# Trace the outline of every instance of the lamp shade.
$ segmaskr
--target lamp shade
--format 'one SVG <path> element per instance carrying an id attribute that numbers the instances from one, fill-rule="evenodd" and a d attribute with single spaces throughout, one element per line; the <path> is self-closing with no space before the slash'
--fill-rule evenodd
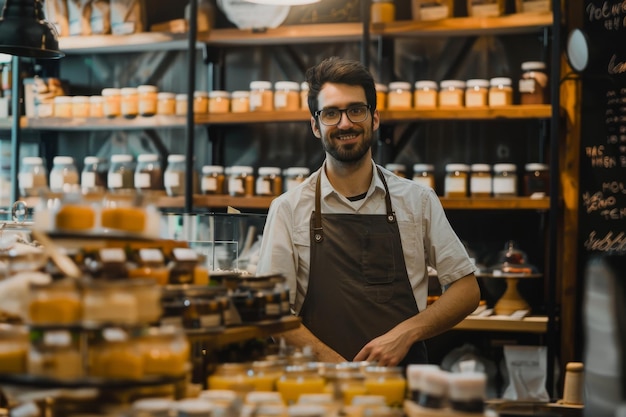
<path id="1" fill-rule="evenodd" d="M 41 0 L 6 0 L 0 19 L 0 53 L 42 59 L 55 59 L 65 56 L 59 49 L 58 42 L 58 34 L 54 26 L 45 19 Z"/>

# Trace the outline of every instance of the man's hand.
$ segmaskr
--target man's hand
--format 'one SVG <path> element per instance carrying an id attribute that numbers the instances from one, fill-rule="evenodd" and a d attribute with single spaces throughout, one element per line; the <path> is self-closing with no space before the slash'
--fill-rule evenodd
<path id="1" fill-rule="evenodd" d="M 388 332 L 372 340 L 364 346 L 358 354 L 354 357 L 353 361 L 375 361 L 382 366 L 395 366 L 401 362 L 408 352 L 414 342 L 407 332 L 402 329 L 402 323 Z"/>

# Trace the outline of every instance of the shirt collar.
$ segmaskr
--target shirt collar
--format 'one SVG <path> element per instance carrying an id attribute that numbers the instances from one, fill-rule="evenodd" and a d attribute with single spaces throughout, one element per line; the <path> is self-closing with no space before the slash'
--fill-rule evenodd
<path id="1" fill-rule="evenodd" d="M 322 200 L 332 194 L 339 196 L 341 195 L 334 189 L 329 180 L 326 173 L 325 169 L 326 165 L 326 160 L 322 166 L 320 170 L 321 180 L 321 194 Z M 376 190 L 380 190 L 384 196 L 385 190 L 384 185 L 381 179 L 376 170 L 376 165 L 372 159 L 371 164 L 374 173 L 371 184 L 368 189 L 366 199 L 372 195 Z"/>

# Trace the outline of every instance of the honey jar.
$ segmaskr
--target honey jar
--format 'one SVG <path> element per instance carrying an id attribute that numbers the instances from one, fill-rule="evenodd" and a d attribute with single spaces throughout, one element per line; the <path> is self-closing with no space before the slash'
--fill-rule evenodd
<path id="1" fill-rule="evenodd" d="M 208 114 L 208 93 L 205 91 L 194 91 L 194 97 L 193 108 L 194 114 Z"/>
<path id="2" fill-rule="evenodd" d="M 468 191 L 468 182 L 470 169 L 470 165 L 453 163 L 451 164 L 447 164 L 445 168 L 446 172 L 444 187 L 445 196 L 451 198 L 467 197 Z"/>
<path id="3" fill-rule="evenodd" d="M 296 404 L 299 398 L 302 394 L 307 394 L 324 393 L 325 381 L 319 374 L 316 366 L 300 365 L 286 366 L 284 373 L 276 383 L 277 390 L 282 396 L 283 400 L 287 405 Z"/>
<path id="4" fill-rule="evenodd" d="M 103 108 L 105 117 L 112 118 L 117 117 L 121 115 L 121 90 L 117 88 L 104 88 L 101 93 L 104 98 L 104 103 Z"/>
<path id="5" fill-rule="evenodd" d="M 175 114 L 179 116 L 183 116 L 187 114 L 188 105 L 187 100 L 188 102 L 188 98 L 187 94 L 176 94 L 175 97 Z"/>
<path id="6" fill-rule="evenodd" d="M 282 192 L 282 180 L 280 167 L 259 167 L 256 182 L 256 195 L 263 196 L 279 196 Z"/>
<path id="7" fill-rule="evenodd" d="M 86 96 L 71 96 L 72 108 L 72 117 L 79 118 L 84 118 L 89 116 L 89 98 Z"/>
<path id="8" fill-rule="evenodd" d="M 208 107 L 208 112 L 212 114 L 223 113 L 228 113 L 230 110 L 230 93 L 227 91 L 215 90 L 208 93 L 209 100 Z"/>
<path id="9" fill-rule="evenodd" d="M 123 117 L 130 119 L 134 118 L 138 115 L 139 111 L 139 97 L 137 88 L 126 87 L 121 89 L 121 113 Z"/>
<path id="10" fill-rule="evenodd" d="M 412 100 L 411 83 L 399 81 L 395 82 L 389 83 L 389 90 L 387 96 L 387 108 L 390 110 L 410 110 L 412 107 Z"/>
<path id="11" fill-rule="evenodd" d="M 225 193 L 224 186 L 225 181 L 224 168 L 223 166 L 209 165 L 204 165 L 201 170 L 202 175 L 201 180 L 201 193 L 207 195 L 217 195 Z"/>
<path id="12" fill-rule="evenodd" d="M 538 163 L 529 163 L 525 165 L 525 169 L 523 185 L 523 195 L 531 197 L 544 197 L 549 195 L 550 177 L 548 164 Z"/>
<path id="13" fill-rule="evenodd" d="M 104 116 L 104 100 L 103 96 L 99 95 L 94 95 L 89 97 L 89 113 L 88 117 L 100 118 Z"/>
<path id="14" fill-rule="evenodd" d="M 512 82 L 510 78 L 506 77 L 498 77 L 490 79 L 489 100 L 489 107 L 507 106 L 513 104 L 513 97 Z"/>
<path id="15" fill-rule="evenodd" d="M 274 110 L 294 111 L 300 109 L 300 100 L 299 90 L 300 88 L 298 83 L 289 81 L 279 81 L 274 84 Z"/>
<path id="16" fill-rule="evenodd" d="M 268 81 L 252 81 L 250 84 L 250 111 L 272 111 L 274 108 L 274 93 L 272 90 L 272 83 Z"/>
<path id="17" fill-rule="evenodd" d="M 18 176 L 19 189 L 22 196 L 37 196 L 48 188 L 48 174 L 41 157 L 23 157 Z"/>
<path id="18" fill-rule="evenodd" d="M 466 82 L 465 102 L 465 106 L 469 108 L 472 107 L 479 107 L 483 108 L 488 107 L 488 97 L 490 84 L 488 80 L 484 79 L 471 79 Z"/>
<path id="19" fill-rule="evenodd" d="M 433 189 L 435 188 L 434 165 L 430 164 L 413 164 L 413 181 L 424 186 L 429 187 Z"/>
<path id="20" fill-rule="evenodd" d="M 157 112 L 157 104 L 158 88 L 153 85 L 141 85 L 137 87 L 138 97 L 138 112 L 140 116 L 147 117 L 154 116 Z"/>
<path id="21" fill-rule="evenodd" d="M 468 15 L 472 17 L 493 17 L 502 15 L 504 11 L 505 5 L 505 0 L 468 0 L 467 5 L 468 11 Z"/>
<path id="22" fill-rule="evenodd" d="M 492 181 L 491 166 L 487 164 L 478 163 L 480 164 L 472 164 L 470 168 L 471 169 L 470 186 L 470 193 L 471 197 L 482 198 L 487 197 L 491 197 L 492 191 Z"/>
<path id="23" fill-rule="evenodd" d="M 68 118 L 72 117 L 72 97 L 68 96 L 57 96 L 53 98 L 54 108 L 54 116 L 57 117 Z"/>
<path id="24" fill-rule="evenodd" d="M 463 80 L 444 80 L 440 82 L 439 101 L 439 107 L 446 108 L 460 108 L 464 106 L 464 100 L 466 84 Z"/>
<path id="25" fill-rule="evenodd" d="M 239 90 L 231 92 L 231 112 L 236 113 L 242 113 L 250 111 L 250 92 L 248 91 Z"/>
<path id="26" fill-rule="evenodd" d="M 530 61 L 528 62 L 524 62 L 521 67 L 523 72 L 519 81 L 520 103 L 525 105 L 540 104 L 548 104 L 548 77 L 546 71 L 546 66 L 544 62 L 536 61 Z"/>
<path id="27" fill-rule="evenodd" d="M 310 169 L 306 167 L 288 167 L 283 173 L 284 179 L 285 191 L 288 191 L 296 187 L 300 184 L 304 182 L 306 178 L 310 175 Z"/>
<path id="28" fill-rule="evenodd" d="M 176 94 L 169 92 L 158 92 L 157 95 L 157 114 L 162 115 L 170 116 L 176 114 Z"/>
<path id="29" fill-rule="evenodd" d="M 230 174 L 228 178 L 228 189 L 229 195 L 241 197 L 244 196 L 254 196 L 255 182 L 253 172 L 253 168 L 250 166 L 232 166 L 230 169 Z"/>
<path id="30" fill-rule="evenodd" d="M 377 102 L 376 107 L 379 110 L 385 110 L 387 107 L 387 101 L 388 89 L 387 85 L 378 83 L 375 84 Z"/>
<path id="31" fill-rule="evenodd" d="M 437 107 L 438 99 L 438 84 L 434 81 L 426 80 L 423 80 L 415 82 L 414 101 L 414 107 L 417 109 L 422 109 L 426 108 L 431 109 Z"/>
<path id="32" fill-rule="evenodd" d="M 397 407 L 402 405 L 404 401 L 406 390 L 406 381 L 403 375 L 403 368 L 397 367 L 367 366 L 364 371 L 365 378 L 364 383 L 366 389 L 369 395 L 378 395 L 384 397 L 388 406 L 392 406 Z"/>
<path id="33" fill-rule="evenodd" d="M 509 163 L 498 163 L 493 166 L 494 173 L 493 182 L 493 193 L 495 197 L 512 197 L 517 196 L 517 182 L 516 165 Z"/>

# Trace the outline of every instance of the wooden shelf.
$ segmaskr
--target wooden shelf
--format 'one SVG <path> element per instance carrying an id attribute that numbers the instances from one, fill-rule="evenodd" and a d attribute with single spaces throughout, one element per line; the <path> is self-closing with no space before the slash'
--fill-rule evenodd
<path id="1" fill-rule="evenodd" d="M 450 109 L 410 110 L 399 111 L 397 110 L 381 110 L 381 122 L 385 123 L 390 122 L 404 122 L 418 120 L 480 120 L 503 119 L 548 119 L 551 115 L 551 105 L 512 105 L 493 108 L 472 108 Z"/>
<path id="2" fill-rule="evenodd" d="M 266 338 L 272 335 L 297 328 L 300 326 L 301 321 L 299 317 L 291 316 L 287 316 L 277 320 L 271 320 L 243 326 L 231 327 L 227 328 L 220 332 L 209 332 L 205 334 L 196 334 L 188 335 L 191 341 L 202 341 L 215 348 L 223 347 L 233 343 L 241 342 L 257 338 Z"/>
<path id="3" fill-rule="evenodd" d="M 193 200 L 194 207 L 201 208 L 220 208 L 233 207 L 237 209 L 268 209 L 271 202 L 275 197 L 265 197 L 261 196 L 245 197 L 234 197 L 227 195 L 194 195 Z M 184 197 L 162 197 L 158 199 L 157 205 L 162 208 L 179 208 L 184 206 Z"/>
<path id="4" fill-rule="evenodd" d="M 487 317 L 469 316 L 453 328 L 456 330 L 481 331 L 523 332 L 526 333 L 546 333 L 548 325 L 548 318 L 545 316 L 531 316 L 520 319 L 515 319 L 504 316 L 493 316 Z"/>

